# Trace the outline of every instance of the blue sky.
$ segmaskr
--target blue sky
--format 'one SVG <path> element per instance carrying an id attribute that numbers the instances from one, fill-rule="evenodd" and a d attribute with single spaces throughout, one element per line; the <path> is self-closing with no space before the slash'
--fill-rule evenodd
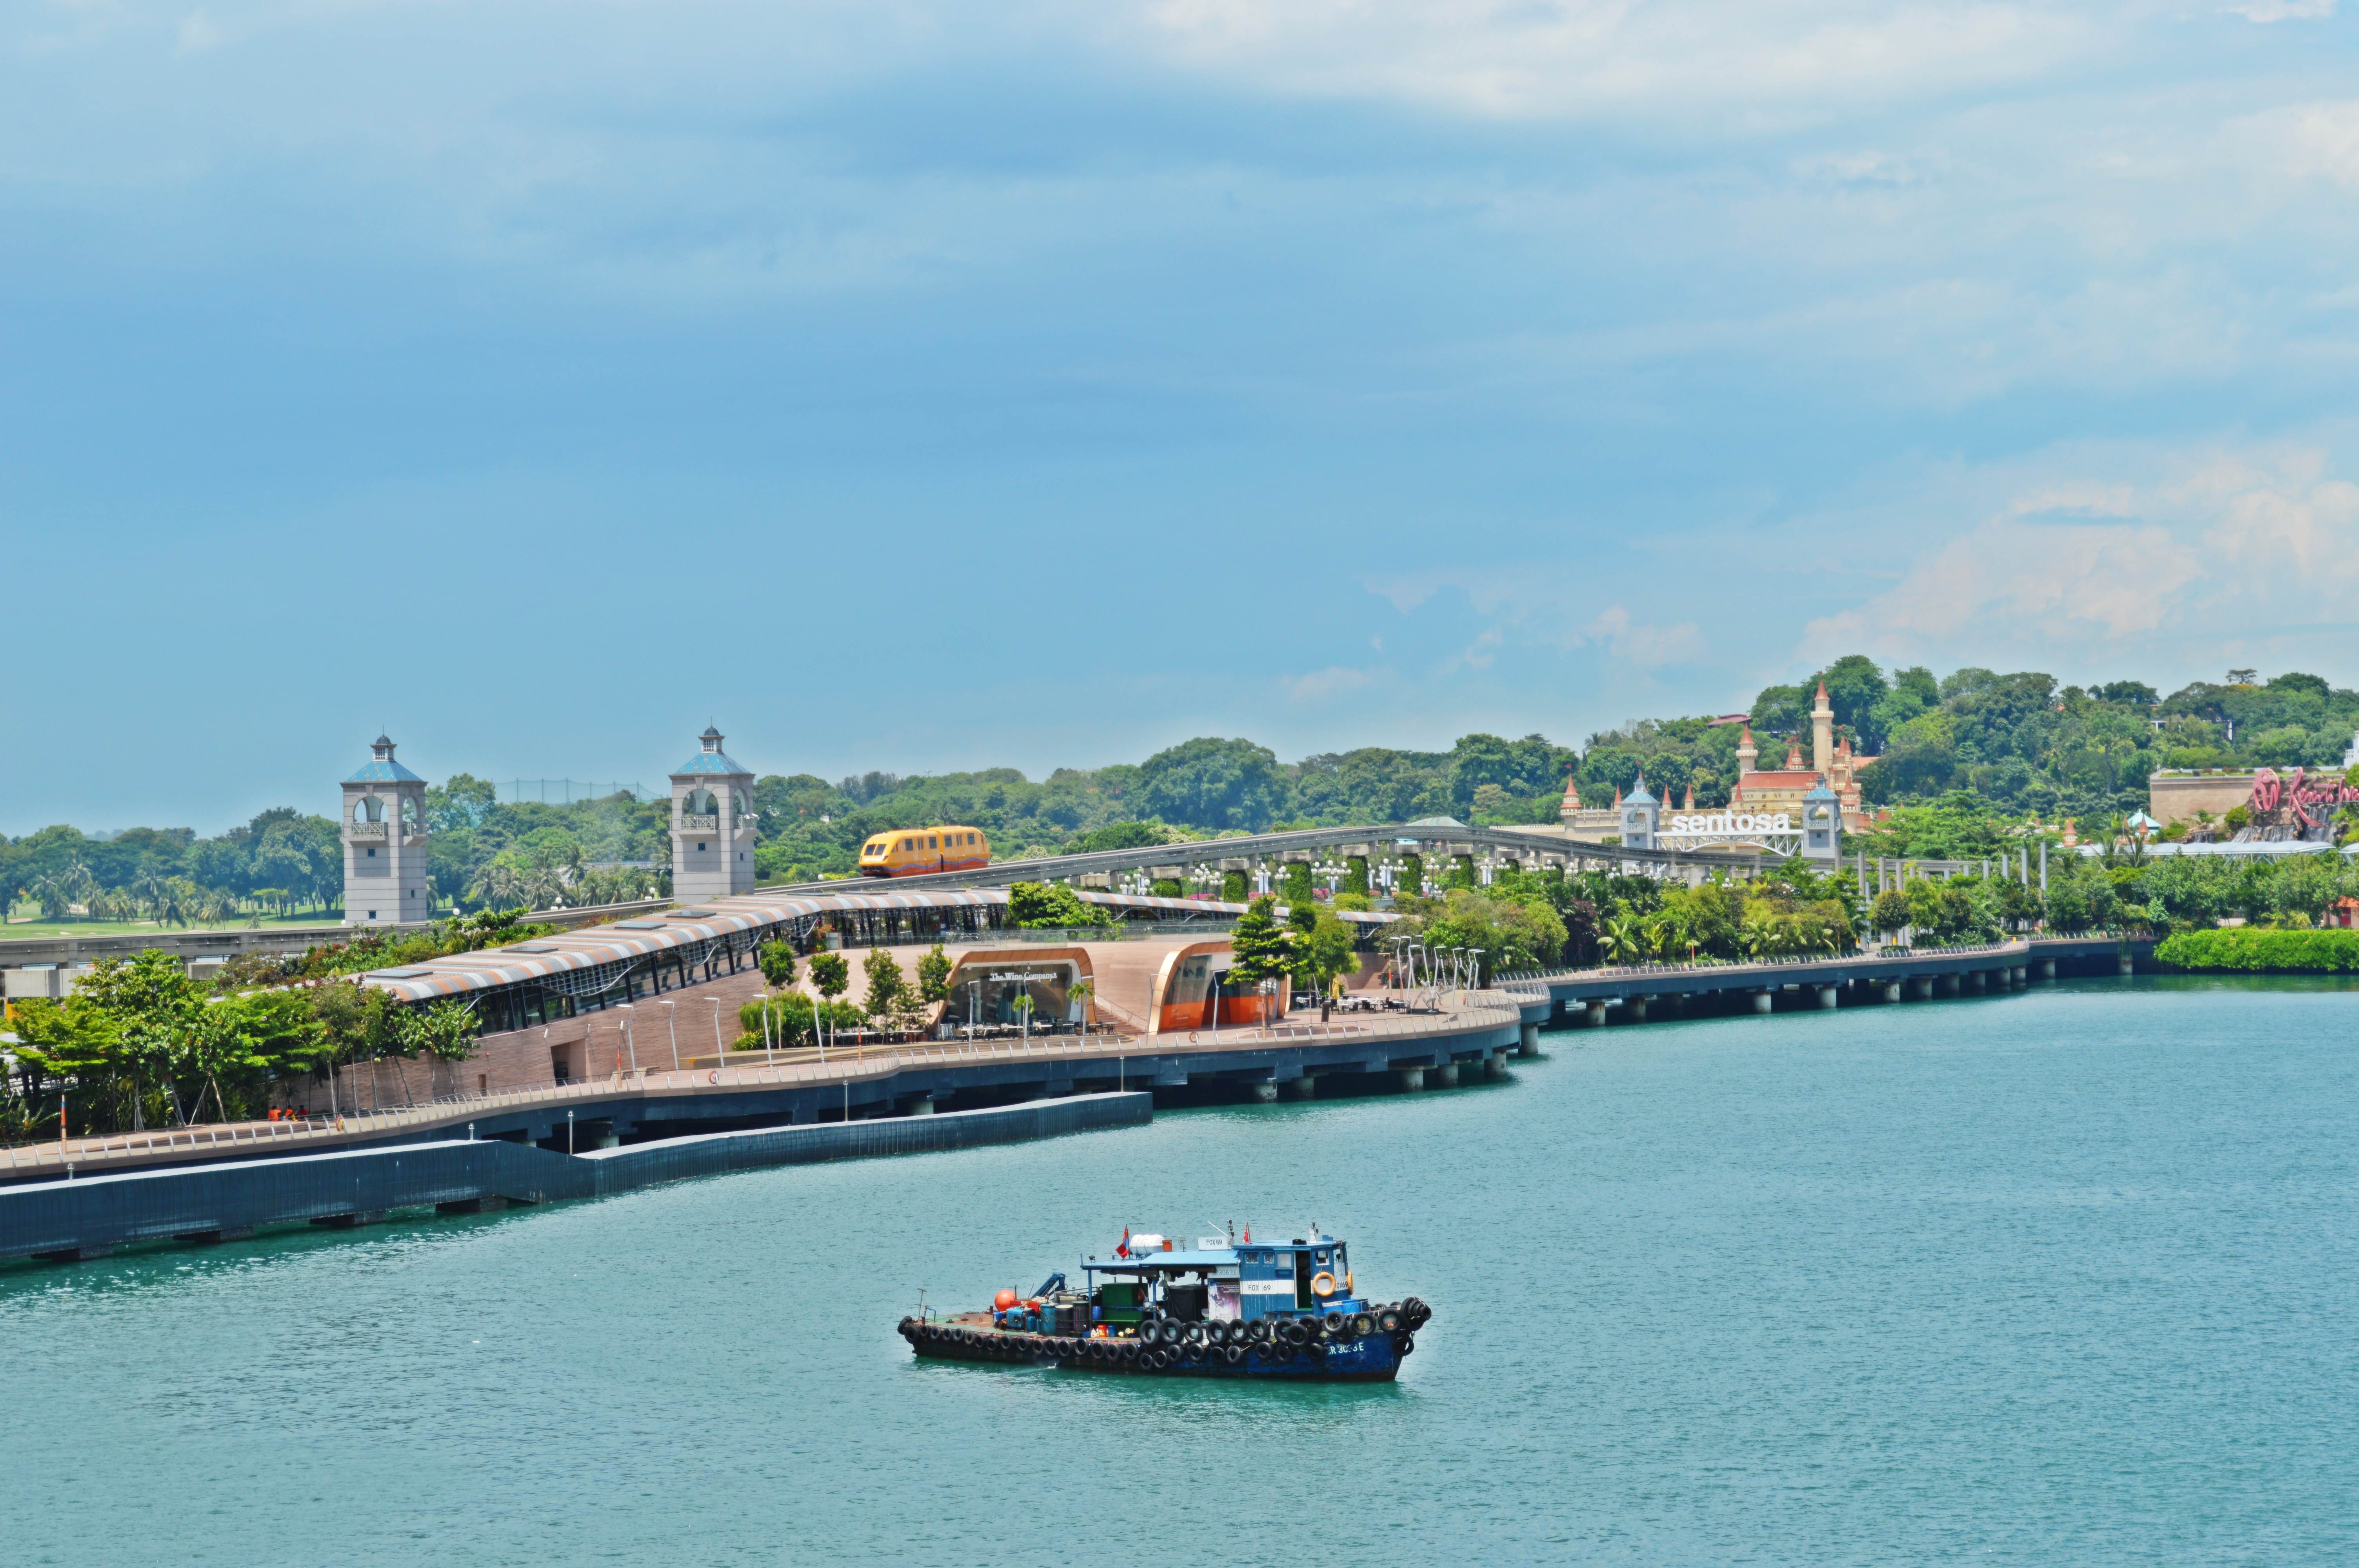
<path id="1" fill-rule="evenodd" d="M 0 570 L 5 580 L 0 828 L 226 823 L 278 802 L 321 808 L 382 724 L 420 772 L 658 781 L 709 719 L 763 772 L 1100 764 L 1201 733 L 1249 734 L 1288 757 L 1359 744 L 1441 745 L 1476 728 L 1575 740 L 1635 715 L 1724 710 L 1838 653 L 2174 684 L 2245 664 L 2359 681 L 2351 633 L 2359 594 L 2359 19 L 2328 0 L 2176 5 L 1181 0 L 1133 4 L 530 4 L 31 0 L 0 15 Z"/>

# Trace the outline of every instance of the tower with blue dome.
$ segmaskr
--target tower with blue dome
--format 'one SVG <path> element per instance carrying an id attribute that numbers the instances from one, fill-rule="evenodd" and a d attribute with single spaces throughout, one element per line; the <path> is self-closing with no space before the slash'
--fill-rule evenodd
<path id="1" fill-rule="evenodd" d="M 672 795 L 673 897 L 684 903 L 751 892 L 756 885 L 755 844 L 756 816 L 749 800 L 755 776 L 723 752 L 723 736 L 712 725 L 701 736 L 701 750 L 670 774 Z"/>
<path id="2" fill-rule="evenodd" d="M 422 803 L 427 781 L 395 760 L 395 743 L 382 733 L 372 744 L 373 759 L 342 783 L 341 834 L 344 860 L 343 924 L 357 926 L 382 926 L 423 922 L 431 918 L 427 827 Z"/>
<path id="3" fill-rule="evenodd" d="M 1642 773 L 1637 777 L 1634 790 L 1621 801 L 1620 838 L 1623 847 L 1650 849 L 1657 848 L 1657 836 L 1659 825 L 1660 803 L 1647 791 Z"/>
<path id="4" fill-rule="evenodd" d="M 1841 798 L 1830 786 L 1823 773 L 1802 798 L 1800 857 L 1832 870 L 1840 862 L 1843 814 Z"/>

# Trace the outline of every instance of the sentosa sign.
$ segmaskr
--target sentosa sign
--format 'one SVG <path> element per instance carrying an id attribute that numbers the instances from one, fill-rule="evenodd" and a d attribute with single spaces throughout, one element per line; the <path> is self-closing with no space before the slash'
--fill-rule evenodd
<path id="1" fill-rule="evenodd" d="M 1703 814 L 1675 814 L 1668 818 L 1664 832 L 1683 837 L 1724 837 L 1795 832 L 1788 813 L 1757 814 L 1722 812 Z"/>

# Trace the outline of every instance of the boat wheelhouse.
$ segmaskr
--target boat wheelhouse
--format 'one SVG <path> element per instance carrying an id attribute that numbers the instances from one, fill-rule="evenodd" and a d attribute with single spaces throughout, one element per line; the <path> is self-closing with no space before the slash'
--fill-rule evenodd
<path id="1" fill-rule="evenodd" d="M 1209 1236 L 1188 1248 L 1158 1235 L 1125 1236 L 1113 1256 L 1082 1260 L 1082 1286 L 1071 1289 L 1064 1273 L 1052 1274 L 1030 1298 L 1003 1290 L 990 1313 L 904 1318 L 899 1330 L 922 1357 L 1064 1365 L 1094 1370 L 1326 1380 L 1390 1380 L 1414 1348 L 1414 1332 L 1432 1315 L 1421 1300 L 1376 1303 L 1359 1294 L 1345 1243 L 1313 1227 L 1308 1236 L 1277 1242 Z"/>

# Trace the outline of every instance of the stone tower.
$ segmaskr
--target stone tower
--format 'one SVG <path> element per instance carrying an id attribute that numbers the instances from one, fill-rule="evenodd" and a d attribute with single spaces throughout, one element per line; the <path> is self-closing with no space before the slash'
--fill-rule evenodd
<path id="1" fill-rule="evenodd" d="M 723 734 L 710 725 L 701 738 L 701 751 L 671 773 L 672 799 L 673 896 L 683 903 L 753 892 L 756 885 L 755 821 L 749 797 L 755 776 L 723 752 Z"/>
<path id="2" fill-rule="evenodd" d="M 1756 771 L 1757 748 L 1751 734 L 1748 718 L 1742 727 L 1740 741 L 1735 753 L 1740 776 Z"/>
<path id="3" fill-rule="evenodd" d="M 1800 858 L 1819 864 L 1823 870 L 1832 870 L 1840 862 L 1843 819 L 1841 801 L 1821 774 L 1802 799 Z"/>
<path id="4" fill-rule="evenodd" d="M 1812 738 L 1811 767 L 1821 778 L 1821 784 L 1834 764 L 1832 736 L 1833 716 L 1822 676 L 1817 683 L 1814 705 L 1811 714 Z"/>
<path id="5" fill-rule="evenodd" d="M 426 781 L 395 760 L 395 744 L 382 733 L 372 745 L 373 760 L 343 781 L 341 833 L 344 860 L 343 924 L 363 926 L 424 922 L 431 917 L 426 826 L 423 806 Z"/>
<path id="6" fill-rule="evenodd" d="M 1641 773 L 1632 792 L 1620 802 L 1621 843 L 1624 847 L 1652 849 L 1657 847 L 1657 833 L 1659 818 L 1659 804 L 1647 788 Z"/>

